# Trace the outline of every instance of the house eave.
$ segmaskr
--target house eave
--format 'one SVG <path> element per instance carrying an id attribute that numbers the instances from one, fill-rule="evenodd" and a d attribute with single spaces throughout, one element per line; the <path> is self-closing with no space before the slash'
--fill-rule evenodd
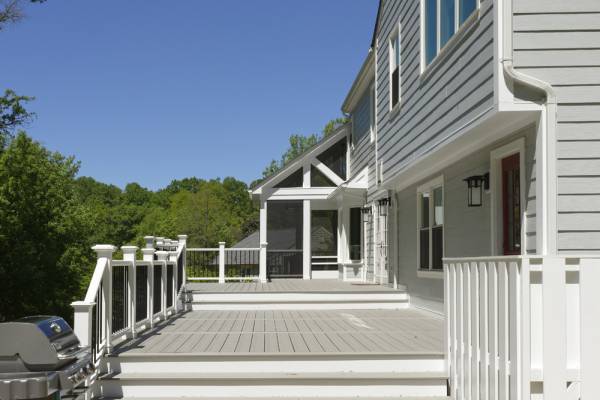
<path id="1" fill-rule="evenodd" d="M 341 108 L 343 113 L 348 114 L 352 112 L 361 96 L 368 88 L 371 81 L 374 77 L 375 70 L 374 67 L 374 60 L 375 60 L 373 48 L 370 48 L 366 58 L 363 63 L 360 70 L 351 87 L 349 92 L 346 97 Z"/>

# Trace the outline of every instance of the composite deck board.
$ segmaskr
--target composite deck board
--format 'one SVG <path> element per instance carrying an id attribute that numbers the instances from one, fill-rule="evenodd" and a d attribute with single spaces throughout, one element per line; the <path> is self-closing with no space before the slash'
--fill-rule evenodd
<path id="1" fill-rule="evenodd" d="M 232 353 L 241 354 L 278 353 L 282 354 L 363 353 L 401 353 L 412 354 L 420 352 L 438 354 L 443 354 L 443 319 L 435 314 L 413 309 L 394 310 L 283 310 L 247 311 L 191 311 L 166 323 L 158 324 L 153 330 L 143 333 L 137 338 L 116 349 L 118 354 L 211 354 Z"/>
<path id="2" fill-rule="evenodd" d="M 335 292 L 399 292 L 396 290 L 385 286 L 368 284 L 352 283 L 334 280 L 313 280 L 291 279 L 281 279 L 266 283 L 255 282 L 249 283 L 230 282 L 223 284 L 212 282 L 199 283 L 195 282 L 186 284 L 187 290 L 209 293 L 251 293 L 272 292 L 291 293 L 314 292 L 322 292 L 324 293 Z"/>

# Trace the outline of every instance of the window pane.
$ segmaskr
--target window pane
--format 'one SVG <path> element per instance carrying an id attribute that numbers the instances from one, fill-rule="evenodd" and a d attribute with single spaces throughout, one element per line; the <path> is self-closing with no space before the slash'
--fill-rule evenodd
<path id="1" fill-rule="evenodd" d="M 279 183 L 273 186 L 276 188 L 283 188 L 302 187 L 303 185 L 303 172 L 301 168 L 300 168 Z"/>
<path id="2" fill-rule="evenodd" d="M 419 245 L 420 263 L 419 267 L 422 269 L 429 269 L 429 229 L 423 229 L 419 231 Z"/>
<path id="3" fill-rule="evenodd" d="M 311 248 L 312 256 L 333 256 L 337 255 L 337 236 L 338 214 L 337 210 L 317 210 L 312 211 L 311 226 Z"/>
<path id="4" fill-rule="evenodd" d="M 361 208 L 350 208 L 350 241 L 349 245 L 350 249 L 350 260 L 361 260 L 361 246 L 362 224 L 362 217 Z"/>
<path id="5" fill-rule="evenodd" d="M 440 47 L 443 47 L 453 35 L 455 32 L 455 0 L 440 0 Z"/>
<path id="6" fill-rule="evenodd" d="M 434 189 L 433 193 L 434 199 L 434 226 L 443 225 L 443 192 L 442 187 L 437 187 L 439 188 Z"/>
<path id="7" fill-rule="evenodd" d="M 461 24 L 466 21 L 476 8 L 476 0 L 459 0 L 459 13 L 460 11 L 459 19 L 459 23 Z"/>
<path id="8" fill-rule="evenodd" d="M 423 193 L 420 195 L 421 209 L 421 215 L 420 226 L 421 228 L 425 228 L 429 226 L 429 193 Z"/>
<path id="9" fill-rule="evenodd" d="M 437 0 L 425 0 L 425 47 L 425 56 L 426 64 L 430 63 L 436 55 L 437 51 L 437 11 L 436 6 Z"/>
<path id="10" fill-rule="evenodd" d="M 432 228 L 432 269 L 436 269 L 439 270 L 443 269 L 442 259 L 443 255 L 443 227 L 439 226 L 441 227 L 436 227 Z"/>

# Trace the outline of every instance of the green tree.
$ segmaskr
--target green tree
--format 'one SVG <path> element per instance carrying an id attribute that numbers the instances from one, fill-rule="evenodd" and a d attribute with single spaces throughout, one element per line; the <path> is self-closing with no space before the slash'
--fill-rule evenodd
<path id="1" fill-rule="evenodd" d="M 0 255 L 0 282 L 4 282 L 0 300 L 0 321 L 30 314 L 47 313 L 68 316 L 73 315 L 69 303 L 82 295 L 82 281 L 89 276 L 93 263 L 92 255 L 86 240 L 93 228 L 89 221 L 90 210 L 77 204 L 73 182 L 79 167 L 78 163 L 57 153 L 51 153 L 23 133 L 19 133 L 0 157 Z"/>
<path id="2" fill-rule="evenodd" d="M 5 91 L 4 95 L 0 97 L 0 153 L 5 148 L 9 141 L 9 139 L 13 137 L 15 131 L 20 127 L 30 121 L 34 117 L 33 113 L 27 111 L 23 104 L 30 101 L 34 98 L 25 96 L 20 96 L 10 89 Z"/>

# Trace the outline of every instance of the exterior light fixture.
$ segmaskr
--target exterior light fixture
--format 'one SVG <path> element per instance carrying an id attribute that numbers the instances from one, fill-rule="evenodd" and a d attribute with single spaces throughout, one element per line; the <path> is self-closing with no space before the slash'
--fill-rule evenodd
<path id="1" fill-rule="evenodd" d="M 368 223 L 371 221 L 372 213 L 372 208 L 370 207 L 363 207 L 361 210 L 363 217 L 363 221 L 364 223 Z"/>
<path id="2" fill-rule="evenodd" d="M 489 190 L 489 173 L 481 175 L 476 175 L 465 178 L 464 180 L 467 184 L 468 191 L 467 193 L 468 207 L 481 207 L 483 203 L 483 190 Z"/>
<path id="3" fill-rule="evenodd" d="M 388 209 L 391 202 L 391 200 L 388 196 L 388 198 L 384 198 L 379 200 L 378 202 L 379 206 L 379 215 L 382 216 L 387 216 L 388 214 Z"/>

